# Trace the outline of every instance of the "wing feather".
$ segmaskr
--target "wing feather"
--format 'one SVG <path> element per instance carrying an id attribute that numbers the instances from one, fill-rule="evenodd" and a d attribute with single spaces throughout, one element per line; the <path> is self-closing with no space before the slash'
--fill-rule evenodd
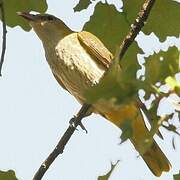
<path id="1" fill-rule="evenodd" d="M 78 33 L 78 38 L 81 44 L 85 46 L 86 50 L 93 54 L 96 58 L 98 62 L 99 63 L 103 65 L 107 68 L 108 68 L 111 63 L 112 59 L 113 59 L 113 55 L 111 53 L 97 37 L 89 32 L 85 31 L 83 31 Z"/>
<path id="2" fill-rule="evenodd" d="M 63 88 L 68 91 L 66 87 L 64 85 L 60 78 L 55 74 L 52 72 L 56 80 L 62 88 Z"/>

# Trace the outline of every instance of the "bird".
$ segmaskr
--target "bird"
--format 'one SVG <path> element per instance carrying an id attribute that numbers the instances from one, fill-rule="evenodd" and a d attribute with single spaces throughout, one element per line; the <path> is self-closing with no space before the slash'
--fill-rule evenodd
<path id="1" fill-rule="evenodd" d="M 46 59 L 55 78 L 61 87 L 68 91 L 72 95 L 82 104 L 86 103 L 85 91 L 98 84 L 100 80 L 108 69 L 114 58 L 114 56 L 96 36 L 91 33 L 86 31 L 74 32 L 60 19 L 50 14 L 34 14 L 27 12 L 20 12 L 17 14 L 27 20 L 41 41 L 44 48 Z M 149 131 L 146 125 L 141 111 L 137 104 L 133 101 L 127 104 L 115 107 L 109 100 L 102 100 L 92 104 L 91 112 L 98 113 L 121 129 L 122 124 L 129 120 L 131 121 L 132 131 L 132 135 L 129 139 L 139 153 L 153 174 L 159 177 L 163 172 L 167 172 L 171 169 L 171 164 L 154 139 L 147 148 L 143 149 L 145 137 L 149 136 Z"/>

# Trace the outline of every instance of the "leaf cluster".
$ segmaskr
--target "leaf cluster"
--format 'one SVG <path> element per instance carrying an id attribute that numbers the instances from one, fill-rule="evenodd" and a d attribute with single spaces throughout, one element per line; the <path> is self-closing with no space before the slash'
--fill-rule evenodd
<path id="1" fill-rule="evenodd" d="M 141 67 L 138 61 L 137 54 L 142 54 L 142 49 L 139 48 L 135 41 L 126 53 L 121 62 L 119 62 L 117 48 L 118 50 L 122 41 L 129 31 L 144 1 L 142 0 L 134 1 L 124 0 L 123 3 L 122 12 L 119 12 L 114 5 L 110 5 L 106 3 L 99 2 L 96 6 L 93 14 L 90 19 L 90 21 L 85 24 L 83 29 L 91 32 L 100 38 L 103 42 L 114 55 L 114 59 L 112 64 L 108 71 L 96 86 L 86 92 L 87 101 L 92 104 L 102 99 L 110 100 L 113 99 L 114 103 L 122 105 L 135 101 L 141 104 L 138 95 L 138 91 L 142 88 L 145 92 L 144 100 L 148 100 L 152 95 L 156 98 L 151 104 L 149 109 L 143 105 L 141 107 L 151 124 L 153 132 L 159 134 L 158 130 L 159 126 L 158 124 L 162 119 L 157 113 L 160 101 L 165 97 L 167 97 L 172 93 L 180 94 L 180 85 L 175 75 L 180 71 L 180 61 L 179 57 L 180 53 L 177 47 L 171 47 L 166 51 L 160 51 L 149 56 L 144 56 L 145 62 L 142 66 L 145 68 L 145 73 L 138 78 L 137 77 L 137 72 Z M 178 37 L 179 34 L 180 24 L 177 17 L 180 17 L 180 3 L 170 0 L 160 0 L 155 3 L 147 22 L 142 30 L 144 33 L 149 34 L 153 32 L 158 36 L 160 40 L 164 40 L 169 35 Z M 86 5 L 84 5 L 82 0 L 74 9 L 79 11 L 87 8 L 91 1 L 86 1 Z M 169 90 L 166 93 L 161 90 L 161 85 L 166 85 Z M 164 118 L 167 122 L 173 116 L 169 116 Z M 166 8 L 170 9 L 168 12 Z"/>

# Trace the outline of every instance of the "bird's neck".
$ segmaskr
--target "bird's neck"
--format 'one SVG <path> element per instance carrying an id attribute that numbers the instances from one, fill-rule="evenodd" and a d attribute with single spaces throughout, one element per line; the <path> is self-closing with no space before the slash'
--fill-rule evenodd
<path id="1" fill-rule="evenodd" d="M 62 39 L 68 35 L 70 34 L 68 32 L 60 31 L 58 32 L 56 32 L 53 34 L 46 35 L 46 34 L 41 36 L 40 38 L 44 46 L 44 47 L 49 48 L 54 48 Z"/>
<path id="2" fill-rule="evenodd" d="M 31 24 L 38 37 L 40 38 L 42 42 L 45 47 L 55 47 L 61 39 L 62 39 L 68 35 L 72 33 L 72 32 L 66 25 L 62 23 L 55 24 L 50 24 L 50 25 L 46 23 L 47 24 L 40 23 L 42 24 L 37 24 Z"/>

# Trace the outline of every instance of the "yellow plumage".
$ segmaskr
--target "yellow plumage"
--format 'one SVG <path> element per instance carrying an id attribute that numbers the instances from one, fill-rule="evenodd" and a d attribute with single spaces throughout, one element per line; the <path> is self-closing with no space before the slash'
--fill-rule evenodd
<path id="1" fill-rule="evenodd" d="M 99 82 L 104 73 L 108 68 L 113 58 L 113 56 L 97 37 L 88 32 L 73 33 L 62 21 L 55 17 L 50 15 L 36 15 L 36 16 L 26 13 L 21 13 L 21 16 L 28 20 L 36 33 L 42 41 L 45 51 L 47 60 L 56 79 L 62 87 L 68 91 L 81 103 L 85 103 L 86 99 L 84 95 L 84 92 Z M 122 128 L 123 122 L 131 120 L 132 136 L 130 139 L 136 149 L 140 154 L 154 175 L 159 176 L 161 175 L 163 171 L 169 171 L 171 166 L 168 160 L 154 140 L 148 143 L 149 132 L 145 125 L 141 112 L 135 102 L 132 102 L 128 104 L 123 104 L 115 107 L 111 101 L 102 100 L 92 105 L 93 107 L 93 111 L 100 114 L 120 128 Z"/>
<path id="2" fill-rule="evenodd" d="M 161 175 L 164 170 L 165 172 L 169 171 L 171 167 L 170 163 L 155 141 L 152 139 L 151 143 L 147 141 L 149 136 L 149 132 L 144 122 L 143 116 L 142 115 L 140 111 L 135 104 L 131 103 L 133 104 L 126 105 L 120 109 L 116 111 L 112 111 L 108 113 L 104 116 L 119 127 L 121 128 L 121 126 L 126 119 L 131 120 L 132 132 L 132 136 L 130 139 L 136 149 L 140 154 L 154 175 L 159 176 Z"/>

